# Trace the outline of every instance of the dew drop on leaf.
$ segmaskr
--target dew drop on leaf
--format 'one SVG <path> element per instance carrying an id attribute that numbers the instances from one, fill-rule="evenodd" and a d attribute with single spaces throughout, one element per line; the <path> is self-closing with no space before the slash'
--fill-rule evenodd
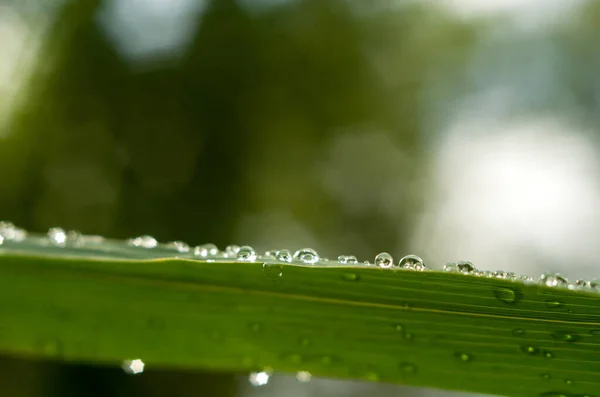
<path id="1" fill-rule="evenodd" d="M 519 299 L 519 292 L 513 290 L 509 288 L 501 288 L 494 290 L 495 297 L 497 298 L 501 301 L 507 304 L 515 304 Z"/>
<path id="2" fill-rule="evenodd" d="M 521 351 L 530 355 L 535 355 L 539 353 L 539 349 L 533 346 L 521 346 Z"/>
<path id="3" fill-rule="evenodd" d="M 63 246 L 66 244 L 67 240 L 67 235 L 66 233 L 63 229 L 56 227 L 52 228 L 50 228 L 47 233 L 48 238 L 51 244 L 59 246 Z"/>
<path id="4" fill-rule="evenodd" d="M 283 265 L 279 264 L 272 264 L 266 263 L 264 264 L 263 265 L 263 272 L 267 278 L 267 279 L 275 281 L 281 278 L 283 274 Z"/>
<path id="5" fill-rule="evenodd" d="M 294 253 L 294 257 L 293 258 L 303 263 L 308 264 L 313 264 L 319 261 L 319 256 L 316 251 L 310 248 L 305 248 L 298 250 Z"/>
<path id="6" fill-rule="evenodd" d="M 142 373 L 143 373 L 145 365 L 143 361 L 140 359 L 135 359 L 131 360 L 125 360 L 122 365 L 123 370 L 127 373 L 129 374 L 136 375 Z"/>
<path id="7" fill-rule="evenodd" d="M 548 373 L 544 373 L 541 375 L 543 379 L 547 380 L 551 379 L 551 377 Z"/>
<path id="8" fill-rule="evenodd" d="M 383 268 L 389 268 L 393 267 L 394 263 L 393 258 L 390 254 L 386 252 L 383 252 L 378 254 L 375 258 L 375 265 L 380 267 Z"/>
<path id="9" fill-rule="evenodd" d="M 565 384 L 569 385 L 573 385 L 574 384 L 573 380 L 569 379 L 565 379 Z"/>
<path id="10" fill-rule="evenodd" d="M 472 360 L 472 356 L 470 354 L 462 352 L 458 352 L 460 353 L 455 353 L 455 357 L 459 359 L 460 361 L 467 362 Z"/>
<path id="11" fill-rule="evenodd" d="M 417 255 L 409 254 L 400 259 L 398 266 L 402 268 L 412 270 L 421 271 L 425 270 L 424 260 Z"/>
<path id="12" fill-rule="evenodd" d="M 353 273 L 345 273 L 341 275 L 344 280 L 351 281 L 358 281 L 359 278 L 357 274 Z"/>
<path id="13" fill-rule="evenodd" d="M 225 249 L 225 256 L 231 258 L 236 258 L 238 253 L 240 249 L 240 246 L 236 245 L 227 245 Z"/>
<path id="14" fill-rule="evenodd" d="M 579 341 L 581 337 L 578 334 L 570 332 L 560 331 L 556 331 L 551 334 L 554 339 L 558 341 L 573 343 Z"/>
<path id="15" fill-rule="evenodd" d="M 358 263 L 358 261 L 356 257 L 351 255 L 340 255 L 342 256 L 338 256 L 338 263 L 343 264 L 354 264 Z"/>
<path id="16" fill-rule="evenodd" d="M 256 252 L 252 247 L 248 246 L 244 246 L 240 247 L 236 254 L 237 260 L 242 261 L 246 261 L 251 262 L 256 260 L 257 256 Z"/>
<path id="17" fill-rule="evenodd" d="M 138 247 L 149 249 L 154 248 L 158 245 L 157 241 L 154 237 L 147 235 L 143 235 L 145 236 L 141 236 L 128 240 L 128 244 L 133 246 Z"/>
<path id="18" fill-rule="evenodd" d="M 545 285 L 549 287 L 566 286 L 568 285 L 568 280 L 558 274 L 543 274 L 540 278 L 540 282 Z"/>
<path id="19" fill-rule="evenodd" d="M 396 324 L 398 325 L 394 325 L 396 326 L 394 327 L 396 331 L 400 332 L 403 331 L 404 328 L 403 327 L 401 324 Z"/>
<path id="20" fill-rule="evenodd" d="M 194 249 L 194 254 L 195 256 L 206 257 L 213 257 L 217 255 L 219 251 L 216 245 L 212 244 L 208 243 L 210 244 L 205 244 L 197 246 Z"/>
<path id="21" fill-rule="evenodd" d="M 292 255 L 290 251 L 286 249 L 282 249 L 284 250 L 278 250 L 275 254 L 276 259 L 282 262 L 284 262 L 288 263 L 292 261 Z"/>
<path id="22" fill-rule="evenodd" d="M 545 358 L 554 358 L 554 354 L 550 351 L 543 351 L 543 353 L 542 353 Z"/>

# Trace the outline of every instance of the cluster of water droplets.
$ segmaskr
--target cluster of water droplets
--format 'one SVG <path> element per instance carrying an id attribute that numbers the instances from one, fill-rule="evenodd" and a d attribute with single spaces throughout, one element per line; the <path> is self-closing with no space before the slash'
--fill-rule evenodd
<path id="1" fill-rule="evenodd" d="M 211 243 L 194 246 L 182 241 L 174 241 L 162 243 L 150 235 L 144 235 L 126 240 L 126 246 L 155 253 L 156 257 L 175 257 L 211 261 L 261 262 L 268 269 L 270 275 L 281 276 L 282 265 L 291 264 L 313 266 L 338 266 L 371 267 L 396 270 L 429 271 L 421 257 L 412 254 L 406 255 L 396 262 L 390 253 L 382 252 L 376 255 L 373 261 L 359 261 L 355 255 L 339 255 L 336 260 L 330 260 L 322 256 L 313 248 L 303 248 L 296 250 L 278 249 L 259 252 L 250 246 L 229 245 L 222 249 Z M 503 271 L 479 271 L 470 261 L 451 262 L 443 266 L 443 271 L 477 277 L 501 279 L 556 288 L 563 288 L 593 292 L 600 292 L 600 280 L 578 280 L 571 282 L 559 274 L 546 273 L 537 278 Z M 58 227 L 50 228 L 44 238 L 32 237 L 23 229 L 3 220 L 0 224 L 0 247 L 14 245 L 37 238 L 39 244 L 51 247 L 84 247 L 101 246 L 106 240 L 103 236 L 85 235 L 75 230 L 67 231 Z M 358 280 L 359 276 L 346 277 L 347 280 Z"/>

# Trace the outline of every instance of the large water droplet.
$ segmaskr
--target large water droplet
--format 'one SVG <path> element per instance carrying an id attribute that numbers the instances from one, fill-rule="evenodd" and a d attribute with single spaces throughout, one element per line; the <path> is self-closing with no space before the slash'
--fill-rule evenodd
<path id="1" fill-rule="evenodd" d="M 64 246 L 66 244 L 67 240 L 67 236 L 66 232 L 62 229 L 57 227 L 53 228 L 50 228 L 47 233 L 48 238 L 51 244 L 60 246 Z"/>
<path id="2" fill-rule="evenodd" d="M 122 367 L 125 372 L 129 374 L 134 374 L 132 375 L 143 373 L 145 365 L 143 361 L 140 359 L 135 359 L 131 360 L 125 360 L 123 363 Z"/>
<path id="3" fill-rule="evenodd" d="M 573 343 L 578 341 L 581 339 L 580 335 L 579 335 L 575 333 L 563 331 L 556 331 L 551 334 L 552 336 L 555 340 L 564 342 Z"/>
<path id="4" fill-rule="evenodd" d="M 281 249 L 283 250 L 278 250 L 275 255 L 276 259 L 282 262 L 284 262 L 288 263 L 292 261 L 292 255 L 290 251 L 286 249 Z"/>
<path id="5" fill-rule="evenodd" d="M 251 262 L 256 260 L 257 259 L 257 255 L 255 251 L 252 247 L 248 246 L 243 246 L 241 247 L 240 247 L 237 253 L 237 259 L 240 261 L 246 261 Z"/>
<path id="6" fill-rule="evenodd" d="M 494 290 L 494 293 L 496 297 L 497 298 L 501 301 L 507 304 L 516 304 L 520 297 L 520 293 L 509 288 L 499 288 Z"/>
<path id="7" fill-rule="evenodd" d="M 558 274 L 543 274 L 540 278 L 540 282 L 545 285 L 549 287 L 566 286 L 568 285 L 568 280 Z"/>
<path id="8" fill-rule="evenodd" d="M 358 263 L 358 261 L 356 257 L 351 255 L 342 255 L 338 257 L 338 263 L 343 264 L 354 264 Z"/>
<path id="9" fill-rule="evenodd" d="M 375 265 L 376 265 L 382 268 L 390 268 L 394 266 L 394 262 L 393 258 L 390 254 L 386 252 L 383 252 L 378 254 L 375 258 Z"/>
<path id="10" fill-rule="evenodd" d="M 185 253 L 189 252 L 190 248 L 188 244 L 184 242 L 180 241 L 174 241 L 166 244 L 165 246 L 167 249 L 171 249 L 176 251 L 180 253 Z"/>
<path id="11" fill-rule="evenodd" d="M 260 371 L 262 372 L 254 372 L 250 373 L 248 380 L 251 385 L 257 387 L 266 385 L 269 381 L 271 375 L 269 372 L 265 371 Z"/>
<path id="12" fill-rule="evenodd" d="M 409 254 L 400 259 L 399 263 L 399 267 L 406 269 L 412 270 L 421 271 L 425 270 L 424 260 L 417 255 Z"/>
<path id="13" fill-rule="evenodd" d="M 294 257 L 294 259 L 306 264 L 313 264 L 319 261 L 319 256 L 316 251 L 310 248 L 304 248 L 295 252 Z"/>
<path id="14" fill-rule="evenodd" d="M 310 381 L 312 377 L 313 376 L 309 373 L 311 372 L 304 371 L 300 371 L 296 373 L 296 379 L 300 382 L 305 383 Z"/>
<path id="15" fill-rule="evenodd" d="M 283 265 L 279 264 L 272 264 L 266 263 L 264 264 L 263 265 L 263 272 L 268 279 L 271 280 L 275 281 L 282 277 L 283 273 Z"/>
<path id="16" fill-rule="evenodd" d="M 141 236 L 128 240 L 128 244 L 133 246 L 138 247 L 149 249 L 154 248 L 158 245 L 157 240 L 151 236 L 147 235 L 143 235 L 145 236 Z"/>
<path id="17" fill-rule="evenodd" d="M 204 244 L 202 245 L 196 246 L 194 249 L 194 254 L 195 256 L 199 256 L 204 258 L 209 257 L 215 257 L 219 252 L 219 251 L 216 245 L 212 244 Z"/>

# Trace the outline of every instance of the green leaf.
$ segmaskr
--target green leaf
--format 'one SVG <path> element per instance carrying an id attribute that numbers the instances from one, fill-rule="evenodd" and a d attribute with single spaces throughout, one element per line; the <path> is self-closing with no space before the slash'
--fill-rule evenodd
<path id="1" fill-rule="evenodd" d="M 124 359 L 142 358 L 147 366 L 209 369 L 246 372 L 264 370 L 290 372 L 307 371 L 316 376 L 357 379 L 512 396 L 595 396 L 600 387 L 600 294 L 549 286 L 557 280 L 546 278 L 543 284 L 525 283 L 492 273 L 479 277 L 454 272 L 389 269 L 363 265 L 280 263 L 271 261 L 242 262 L 221 253 L 218 260 L 198 260 L 199 256 L 177 244 L 147 248 L 112 240 L 59 234 L 59 238 L 6 236 L 0 250 L 0 351 L 10 354 L 114 365 L 120 365 Z"/>

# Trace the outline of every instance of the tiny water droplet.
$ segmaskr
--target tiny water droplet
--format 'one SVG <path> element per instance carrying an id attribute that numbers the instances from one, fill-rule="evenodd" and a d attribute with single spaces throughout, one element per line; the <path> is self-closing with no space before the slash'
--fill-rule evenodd
<path id="1" fill-rule="evenodd" d="M 544 373 L 541 375 L 543 379 L 547 380 L 551 379 L 551 378 L 550 374 L 546 373 Z"/>
<path id="2" fill-rule="evenodd" d="M 255 251 L 252 247 L 248 246 L 241 246 L 237 252 L 237 260 L 242 261 L 254 262 L 257 258 L 257 255 Z"/>
<path id="3" fill-rule="evenodd" d="M 400 366 L 403 372 L 411 374 L 416 373 L 417 369 L 418 368 L 414 365 L 410 363 L 401 363 Z"/>
<path id="4" fill-rule="evenodd" d="M 263 265 L 263 272 L 268 279 L 273 281 L 277 280 L 281 278 L 283 274 L 283 265 L 279 264 L 272 264 L 266 263 L 264 264 Z"/>
<path id="5" fill-rule="evenodd" d="M 338 263 L 343 264 L 357 264 L 358 262 L 357 258 L 355 256 L 349 255 L 340 255 L 342 256 L 338 256 Z"/>
<path id="6" fill-rule="evenodd" d="M 305 383 L 310 381 L 312 377 L 313 376 L 309 373 L 311 372 L 303 371 L 299 371 L 296 375 L 296 379 L 300 382 Z"/>
<path id="7" fill-rule="evenodd" d="M 494 293 L 497 298 L 501 301 L 507 304 L 515 304 L 519 299 L 519 293 L 509 288 L 501 288 L 494 290 Z"/>
<path id="8" fill-rule="evenodd" d="M 145 365 L 143 361 L 140 359 L 134 359 L 132 360 L 124 360 L 122 367 L 125 372 L 129 374 L 135 375 L 138 374 L 143 373 Z"/>
<path id="9" fill-rule="evenodd" d="M 357 274 L 353 273 L 344 273 L 342 276 L 343 279 L 349 281 L 357 281 L 359 278 Z"/>
<path id="10" fill-rule="evenodd" d="M 376 265 L 382 268 L 389 268 L 393 267 L 394 263 L 393 257 L 388 253 L 387 252 L 383 252 L 378 254 L 375 258 L 375 265 Z"/>
<path id="11" fill-rule="evenodd" d="M 194 254 L 195 256 L 206 257 L 213 257 L 217 255 L 219 251 L 216 245 L 212 244 L 204 244 L 202 245 L 196 246 L 194 249 Z"/>
<path id="12" fill-rule="evenodd" d="M 47 233 L 48 238 L 50 242 L 51 243 L 55 245 L 61 246 L 65 246 L 67 239 L 67 235 L 66 233 L 63 229 L 56 227 L 52 228 L 50 228 Z"/>
<path id="13" fill-rule="evenodd" d="M 558 274 L 543 274 L 540 278 L 540 282 L 545 285 L 549 287 L 566 286 L 568 285 L 568 280 Z"/>
<path id="14" fill-rule="evenodd" d="M 542 353 L 545 358 L 554 358 L 554 354 L 550 351 L 543 351 L 543 353 Z"/>
<path id="15" fill-rule="evenodd" d="M 570 379 L 565 379 L 565 384 L 569 385 L 569 386 L 574 384 L 574 381 Z"/>
<path id="16" fill-rule="evenodd" d="M 394 325 L 396 326 L 394 327 L 396 331 L 400 332 L 403 331 L 404 328 L 403 327 L 401 324 L 396 324 L 398 325 Z"/>
<path id="17" fill-rule="evenodd" d="M 280 261 L 288 263 L 292 261 L 292 255 L 290 251 L 286 249 L 282 249 L 284 250 L 278 250 L 275 255 L 276 259 Z"/>
<path id="18" fill-rule="evenodd" d="M 412 270 L 421 271 L 425 270 L 424 260 L 417 255 L 409 254 L 400 259 L 398 266 L 402 268 Z"/>
<path id="19" fill-rule="evenodd" d="M 269 381 L 270 377 L 270 373 L 265 371 L 260 371 L 262 372 L 254 372 L 250 373 L 249 378 L 248 377 L 249 382 L 252 386 L 257 387 L 266 385 Z"/>
<path id="20" fill-rule="evenodd" d="M 471 361 L 472 358 L 470 354 L 462 352 L 458 353 L 455 353 L 455 357 L 459 359 L 461 361 L 466 362 Z"/>
<path id="21" fill-rule="evenodd" d="M 27 232 L 23 229 L 16 227 L 13 223 L 4 221 L 0 221 L 0 242 L 9 241 L 19 242 L 24 240 L 27 236 Z"/>
<path id="22" fill-rule="evenodd" d="M 237 253 L 239 252 L 240 248 L 240 246 L 236 245 L 230 245 L 225 248 L 225 256 L 230 258 L 233 257 L 237 257 Z"/>
<path id="23" fill-rule="evenodd" d="M 181 253 L 185 253 L 189 252 L 190 248 L 188 244 L 184 242 L 180 241 L 175 241 L 168 243 L 164 246 L 168 249 L 171 249 Z"/>
<path id="24" fill-rule="evenodd" d="M 143 235 L 145 236 L 141 236 L 128 240 L 128 244 L 133 246 L 138 247 L 149 249 L 154 248 L 158 245 L 157 240 L 151 236 L 147 235 Z"/>
<path id="25" fill-rule="evenodd" d="M 406 333 L 405 335 L 405 339 L 410 340 L 412 340 L 414 337 L 415 336 L 411 333 Z"/>
<path id="26" fill-rule="evenodd" d="M 467 261 L 461 261 L 456 264 L 458 271 L 462 272 L 463 273 L 471 273 L 475 271 L 476 271 L 476 269 L 471 262 Z"/>
<path id="27" fill-rule="evenodd" d="M 304 249 L 297 250 L 294 255 L 294 259 L 306 264 L 313 264 L 319 261 L 319 256 L 316 251 L 310 248 L 302 248 Z"/>
<path id="28" fill-rule="evenodd" d="M 518 329 L 514 329 L 512 332 L 514 336 L 523 336 L 525 334 L 525 330 L 521 328 L 516 328 Z"/>
<path id="29" fill-rule="evenodd" d="M 530 355 L 535 355 L 539 353 L 539 349 L 533 346 L 521 346 L 521 351 Z"/>
<path id="30" fill-rule="evenodd" d="M 563 302 L 556 300 L 546 300 L 545 302 L 547 307 L 552 308 L 557 308 L 563 306 Z"/>
<path id="31" fill-rule="evenodd" d="M 562 331 L 556 331 L 551 334 L 552 336 L 555 340 L 564 342 L 573 343 L 579 341 L 581 337 L 578 334 L 570 332 Z"/>

